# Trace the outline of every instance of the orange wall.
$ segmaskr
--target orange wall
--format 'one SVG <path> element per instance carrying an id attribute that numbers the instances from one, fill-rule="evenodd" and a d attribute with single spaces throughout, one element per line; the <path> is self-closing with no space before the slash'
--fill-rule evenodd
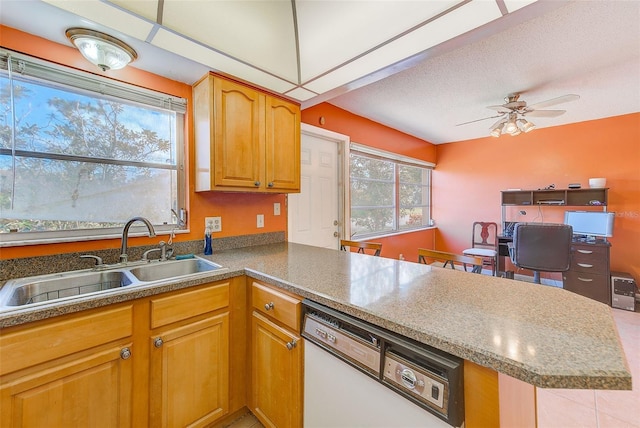
<path id="1" fill-rule="evenodd" d="M 323 103 L 302 111 L 302 122 L 349 136 L 351 141 L 357 143 L 435 163 L 436 159 L 436 149 L 432 144 L 356 115 L 327 103 Z M 383 243 L 381 256 L 389 258 L 398 258 L 401 253 L 407 261 L 417 261 L 417 248 L 434 248 L 434 229 L 427 229 L 422 231 L 370 240 Z M 322 117 L 324 124 L 320 124 Z"/>
<path id="2" fill-rule="evenodd" d="M 433 215 L 437 226 L 436 249 L 458 252 L 469 246 L 471 238 L 471 225 L 474 220 L 501 221 L 500 191 L 508 188 L 537 189 L 553 184 L 558 188 L 567 188 L 569 183 L 581 183 L 583 187 L 588 187 L 588 177 L 606 177 L 609 203 L 607 210 L 616 213 L 611 251 L 611 269 L 630 273 L 640 281 L 640 112 L 616 117 L 542 129 L 515 137 L 485 138 L 439 145 L 437 147 L 437 165 L 433 175 Z M 563 222 L 564 210 L 582 208 L 522 206 L 509 211 L 507 221 L 525 221 Z M 519 215 L 519 210 L 525 210 L 527 215 Z"/>
<path id="3" fill-rule="evenodd" d="M 185 157 L 188 167 L 189 197 L 188 208 L 190 233 L 177 235 L 175 241 L 184 241 L 202 239 L 204 232 L 204 216 L 222 216 L 223 227 L 222 232 L 214 234 L 213 238 L 281 231 L 286 231 L 287 220 L 286 209 L 281 216 L 273 216 L 273 203 L 278 202 L 285 207 L 285 195 L 271 195 L 207 192 L 195 193 L 193 189 L 194 154 L 193 128 L 191 114 L 187 113 L 185 132 L 185 141 L 188 149 Z M 75 48 L 54 43 L 8 27 L 0 26 L 0 43 L 5 48 L 69 66 L 114 79 L 187 99 L 189 107 L 192 103 L 191 86 L 136 69 L 134 64 L 121 70 L 115 70 L 103 73 L 98 68 L 87 62 Z M 5 259 L 71 252 L 76 252 L 119 247 L 119 240 L 101 240 L 68 244 L 33 245 L 3 248 L 0 252 L 0 259 Z M 130 245 L 143 245 L 156 243 L 161 238 L 130 238 Z M 256 214 L 265 214 L 265 228 L 256 229 Z"/>

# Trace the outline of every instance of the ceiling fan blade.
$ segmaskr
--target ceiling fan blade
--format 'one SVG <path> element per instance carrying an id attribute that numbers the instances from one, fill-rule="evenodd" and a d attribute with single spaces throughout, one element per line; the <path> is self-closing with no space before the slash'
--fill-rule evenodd
<path id="1" fill-rule="evenodd" d="M 565 113 L 567 111 L 565 110 L 534 110 L 532 111 L 528 111 L 522 114 L 524 115 L 534 117 L 556 117 L 561 115 Z"/>
<path id="2" fill-rule="evenodd" d="M 566 95 L 551 99 L 530 105 L 529 105 L 527 109 L 534 110 L 562 103 L 578 100 L 580 96 L 573 94 Z"/>
<path id="3" fill-rule="evenodd" d="M 459 126 L 477 122 L 482 121 L 489 119 L 500 117 L 504 116 L 501 114 L 499 115 L 498 115 L 487 117 L 480 119 L 470 121 L 462 123 L 456 125 L 454 126 Z"/>
<path id="4" fill-rule="evenodd" d="M 487 106 L 486 108 L 498 111 L 503 113 L 507 113 L 511 110 L 502 105 L 496 105 L 492 106 Z"/>

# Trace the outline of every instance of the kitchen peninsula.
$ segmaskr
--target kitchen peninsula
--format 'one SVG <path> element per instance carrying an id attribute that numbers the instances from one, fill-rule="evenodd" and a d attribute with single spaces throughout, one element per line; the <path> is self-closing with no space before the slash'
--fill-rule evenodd
<path id="1" fill-rule="evenodd" d="M 228 269 L 203 279 L 164 284 L 154 288 L 123 288 L 113 293 L 69 301 L 62 305 L 51 304 L 0 313 L 0 328 L 4 329 L 51 317 L 97 307 L 109 308 L 112 304 L 196 286 L 205 283 L 243 275 L 282 290 L 311 300 L 370 323 L 462 358 L 466 361 L 535 386 L 547 388 L 631 390 L 631 377 L 609 307 L 565 290 L 483 275 L 476 275 L 414 263 L 287 243 L 277 243 L 216 252 L 211 256 L 203 256 Z"/>

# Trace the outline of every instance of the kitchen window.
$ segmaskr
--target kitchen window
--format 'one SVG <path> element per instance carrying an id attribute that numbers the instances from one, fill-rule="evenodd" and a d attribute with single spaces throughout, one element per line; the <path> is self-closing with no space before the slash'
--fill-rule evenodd
<path id="1" fill-rule="evenodd" d="M 431 212 L 431 174 L 434 164 L 420 160 L 352 143 L 350 153 L 350 232 L 352 238 L 365 238 L 422 229 L 430 226 Z"/>
<path id="2" fill-rule="evenodd" d="M 185 205 L 183 154 L 186 100 L 108 79 L 11 52 L 0 52 L 0 230 L 0 243 L 4 245 L 52 242 L 119 236 L 123 224 L 131 217 L 140 216 L 148 218 L 159 232 L 180 226 L 180 214 Z"/>

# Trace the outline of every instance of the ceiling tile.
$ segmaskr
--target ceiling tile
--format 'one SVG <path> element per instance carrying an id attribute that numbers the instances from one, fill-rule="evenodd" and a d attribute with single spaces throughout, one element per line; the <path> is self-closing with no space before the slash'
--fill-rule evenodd
<path id="1" fill-rule="evenodd" d="M 305 82 L 360 55 L 430 19 L 457 4 L 459 0 L 447 1 L 297 1 L 296 14 L 298 23 L 301 66 L 301 81 Z"/>
<path id="2" fill-rule="evenodd" d="M 147 0 L 143 1 L 135 0 L 109 0 L 114 4 L 137 14 L 144 17 L 153 22 L 157 21 L 158 6 L 159 0 Z"/>
<path id="3" fill-rule="evenodd" d="M 323 93 L 351 82 L 361 77 L 388 66 L 469 31 L 502 16 L 495 2 L 483 1 L 475 1 L 469 3 L 390 43 L 316 80 L 304 85 L 308 88 L 319 93 Z"/>
<path id="4" fill-rule="evenodd" d="M 290 1 L 188 1 L 189 7 L 185 7 L 185 2 L 177 0 L 165 0 L 164 4 L 163 25 L 190 38 L 223 52 L 241 61 L 252 64 L 258 68 L 292 82 L 298 82 L 296 47 L 292 7 Z"/>
<path id="5" fill-rule="evenodd" d="M 44 0 L 45 2 L 78 15 L 127 35 L 137 38 L 144 41 L 153 27 L 153 24 L 112 6 L 96 0 L 76 1 L 52 0 Z"/>
<path id="6" fill-rule="evenodd" d="M 504 0 L 504 2 L 506 6 L 509 13 L 513 12 L 523 7 L 535 2 L 536 0 Z"/>
<path id="7" fill-rule="evenodd" d="M 293 88 L 294 85 L 281 79 L 260 71 L 255 68 L 235 60 L 164 29 L 160 29 L 152 40 L 152 44 L 207 66 L 216 71 L 228 74 L 279 93 L 283 93 Z"/>
<path id="8" fill-rule="evenodd" d="M 295 99 L 300 101 L 304 101 L 312 98 L 316 96 L 318 94 L 301 87 L 299 87 L 285 93 L 286 96 L 291 97 Z"/>

